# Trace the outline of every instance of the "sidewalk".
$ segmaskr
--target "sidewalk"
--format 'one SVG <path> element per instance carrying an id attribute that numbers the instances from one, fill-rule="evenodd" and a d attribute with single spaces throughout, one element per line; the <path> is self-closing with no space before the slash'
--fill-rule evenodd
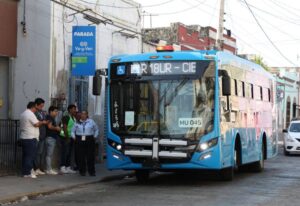
<path id="1" fill-rule="evenodd" d="M 84 185 L 90 184 L 102 181 L 106 181 L 116 179 L 121 179 L 129 175 L 133 174 L 129 171 L 111 171 L 107 170 L 104 163 L 100 164 L 96 164 L 96 176 L 94 177 L 87 176 L 83 177 L 78 174 L 52 175 L 44 175 L 40 176 L 36 179 L 28 178 L 24 178 L 20 176 L 10 176 L 0 177 L 0 205 L 6 203 L 11 202 L 18 201 L 22 199 L 32 198 L 39 195 L 44 195 L 69 189 Z"/>

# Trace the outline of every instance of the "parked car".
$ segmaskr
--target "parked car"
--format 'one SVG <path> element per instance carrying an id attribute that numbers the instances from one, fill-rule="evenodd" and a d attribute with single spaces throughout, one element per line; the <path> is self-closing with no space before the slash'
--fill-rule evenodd
<path id="1" fill-rule="evenodd" d="M 289 155 L 291 153 L 299 153 L 300 155 L 300 121 L 299 119 L 297 120 L 293 120 L 291 121 L 289 126 L 288 129 L 284 129 L 283 131 L 284 137 L 284 153 L 285 155 Z"/>

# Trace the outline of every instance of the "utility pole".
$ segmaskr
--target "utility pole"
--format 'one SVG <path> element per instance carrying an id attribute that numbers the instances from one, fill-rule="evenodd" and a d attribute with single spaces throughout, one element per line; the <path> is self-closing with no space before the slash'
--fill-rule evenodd
<path id="1" fill-rule="evenodd" d="M 223 48 L 223 37 L 224 25 L 223 27 L 224 21 L 224 1 L 226 0 L 220 0 L 220 4 L 219 21 L 219 27 L 217 33 L 216 45 L 215 45 L 217 49 L 218 50 L 222 50 Z"/>

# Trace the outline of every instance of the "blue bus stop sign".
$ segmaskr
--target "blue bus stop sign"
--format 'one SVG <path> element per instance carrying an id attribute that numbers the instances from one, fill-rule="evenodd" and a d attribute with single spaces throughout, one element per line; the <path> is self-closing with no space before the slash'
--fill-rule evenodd
<path id="1" fill-rule="evenodd" d="M 72 67 L 72 72 L 71 72 L 73 76 L 93 76 L 95 73 L 95 61 L 96 33 L 95 26 L 73 26 L 72 35 L 72 61 L 71 59 Z"/>

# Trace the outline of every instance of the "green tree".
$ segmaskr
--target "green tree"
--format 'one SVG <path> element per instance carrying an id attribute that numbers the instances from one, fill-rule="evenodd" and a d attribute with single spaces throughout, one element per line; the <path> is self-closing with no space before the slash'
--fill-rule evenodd
<path id="1" fill-rule="evenodd" d="M 263 67 L 266 71 L 269 71 L 269 68 L 265 62 L 264 63 L 263 57 L 259 56 L 260 55 L 255 55 L 255 58 L 254 56 L 253 62 L 254 62 L 259 65 Z"/>

